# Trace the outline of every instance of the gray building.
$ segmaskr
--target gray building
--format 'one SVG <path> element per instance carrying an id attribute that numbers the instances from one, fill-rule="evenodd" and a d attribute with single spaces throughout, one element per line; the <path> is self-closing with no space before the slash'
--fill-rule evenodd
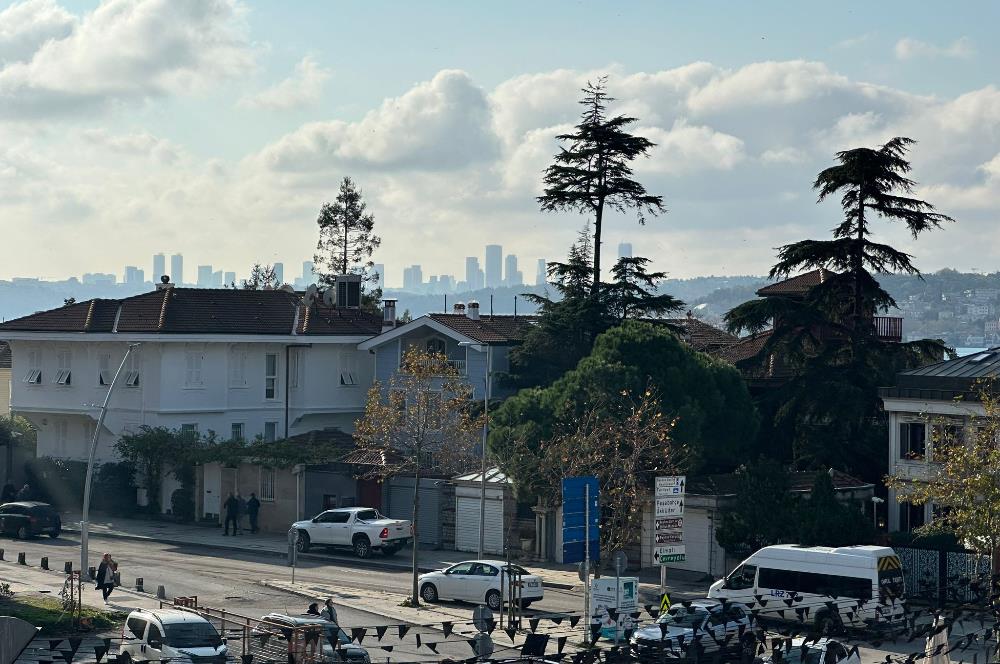
<path id="1" fill-rule="evenodd" d="M 547 261 L 543 258 L 537 259 L 536 276 L 536 285 L 543 285 L 547 283 Z"/>
<path id="2" fill-rule="evenodd" d="M 622 242 L 618 244 L 618 258 L 629 257 L 633 257 L 633 248 L 631 243 L 626 242 Z"/>
<path id="3" fill-rule="evenodd" d="M 179 286 L 184 283 L 183 266 L 183 258 L 182 254 L 172 254 L 170 261 L 170 276 L 173 283 Z"/>
<path id="4" fill-rule="evenodd" d="M 423 284 L 422 269 L 420 265 L 413 265 L 404 269 L 403 280 L 403 289 L 408 291 L 415 292 L 421 289 Z"/>
<path id="5" fill-rule="evenodd" d="M 385 289 L 385 264 L 374 264 L 373 269 L 374 273 L 378 275 L 375 284 L 375 288 L 380 289 Z"/>
<path id="6" fill-rule="evenodd" d="M 273 268 L 276 280 L 279 285 L 286 283 L 284 277 L 284 266 L 282 262 L 277 262 L 273 264 Z"/>
<path id="7" fill-rule="evenodd" d="M 163 253 L 159 253 L 153 255 L 152 274 L 152 281 L 155 283 L 159 283 L 159 278 L 166 274 L 166 258 Z"/>
<path id="8" fill-rule="evenodd" d="M 519 286 L 523 284 L 523 275 L 518 268 L 518 259 L 516 255 L 512 254 L 508 254 L 505 259 L 505 276 L 503 282 L 507 287 Z"/>
<path id="9" fill-rule="evenodd" d="M 197 269 L 197 286 L 203 288 L 209 288 L 213 286 L 213 270 L 211 265 L 199 265 Z"/>
<path id="10" fill-rule="evenodd" d="M 466 257 L 465 262 L 465 280 L 467 291 L 481 290 L 484 286 L 484 275 L 482 270 L 479 265 L 479 261 L 478 257 Z"/>
<path id="11" fill-rule="evenodd" d="M 485 286 L 488 288 L 499 288 L 503 283 L 503 253 L 501 245 L 486 245 L 485 250 Z"/>

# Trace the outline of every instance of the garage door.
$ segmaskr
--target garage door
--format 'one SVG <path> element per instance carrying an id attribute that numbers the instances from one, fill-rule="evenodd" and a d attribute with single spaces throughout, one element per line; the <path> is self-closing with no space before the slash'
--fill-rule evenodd
<path id="1" fill-rule="evenodd" d="M 441 515 L 440 490 L 434 487 L 421 486 L 420 495 L 420 507 L 418 529 L 418 538 L 421 545 L 435 548 L 441 546 Z M 395 519 L 412 520 L 413 510 L 413 480 L 409 479 L 408 484 L 400 478 L 392 481 L 389 491 L 388 517 Z"/>
<path id="2" fill-rule="evenodd" d="M 481 506 L 479 497 L 456 496 L 456 522 L 455 537 L 456 551 L 478 552 L 479 544 L 479 530 Z M 488 498 L 485 509 L 485 515 L 484 548 L 486 553 L 502 555 L 504 544 L 503 500 L 500 496 L 496 498 Z"/>

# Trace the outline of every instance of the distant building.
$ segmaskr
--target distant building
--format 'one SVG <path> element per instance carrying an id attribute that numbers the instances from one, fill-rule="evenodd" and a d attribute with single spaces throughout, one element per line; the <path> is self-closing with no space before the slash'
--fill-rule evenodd
<path id="1" fill-rule="evenodd" d="M 633 248 L 631 243 L 626 242 L 622 242 L 618 244 L 618 258 L 629 257 L 633 257 Z"/>
<path id="2" fill-rule="evenodd" d="M 420 290 L 423 284 L 422 269 L 420 265 L 413 265 L 404 269 L 403 284 L 404 291 L 405 290 L 413 292 Z"/>
<path id="3" fill-rule="evenodd" d="M 499 288 L 503 283 L 502 265 L 503 259 L 502 245 L 487 245 L 485 248 L 485 286 L 488 288 Z"/>
<path id="4" fill-rule="evenodd" d="M 313 278 L 314 274 L 314 263 L 311 261 L 303 261 L 302 266 L 302 279 L 308 282 L 308 283 L 312 283 Z"/>
<path id="5" fill-rule="evenodd" d="M 82 283 L 86 285 L 114 285 L 118 280 L 114 274 L 102 273 L 85 273 L 82 277 Z"/>
<path id="6" fill-rule="evenodd" d="M 178 286 L 184 283 L 183 266 L 183 258 L 182 254 L 175 254 L 171 256 L 170 263 L 170 273 L 171 281 Z M 158 281 L 159 277 L 155 279 Z"/>
<path id="7" fill-rule="evenodd" d="M 503 282 L 507 287 L 519 286 L 523 284 L 523 275 L 518 268 L 518 259 L 516 255 L 512 254 L 507 254 L 505 261 L 505 277 Z"/>
<path id="8" fill-rule="evenodd" d="M 224 285 L 228 286 L 234 284 L 236 280 L 236 273 L 232 271 L 228 271 L 224 273 L 224 277 L 223 279 Z"/>
<path id="9" fill-rule="evenodd" d="M 375 282 L 375 289 L 384 289 L 385 285 L 385 264 L 375 264 L 373 267 L 373 272 L 377 274 L 377 278 Z"/>
<path id="10" fill-rule="evenodd" d="M 211 286 L 214 288 L 219 288 L 223 287 L 224 274 L 222 270 L 219 270 L 212 273 L 212 277 Z"/>
<path id="11" fill-rule="evenodd" d="M 158 284 L 160 277 L 168 273 L 166 271 L 166 258 L 163 253 L 159 253 L 153 255 L 152 277 L 151 281 Z"/>
<path id="12" fill-rule="evenodd" d="M 284 268 L 283 263 L 279 262 L 273 263 L 273 269 L 276 281 L 280 285 L 285 283 L 284 276 Z"/>
<path id="13" fill-rule="evenodd" d="M 456 281 L 454 275 L 440 275 L 439 281 L 441 292 L 454 292 L 456 289 Z"/>
<path id="14" fill-rule="evenodd" d="M 197 269 L 197 286 L 201 288 L 209 288 L 213 286 L 212 278 L 213 270 L 211 265 L 199 265 Z"/>
<path id="15" fill-rule="evenodd" d="M 547 261 L 543 258 L 537 259 L 536 276 L 536 285 L 545 285 L 547 282 Z"/>
<path id="16" fill-rule="evenodd" d="M 129 284 L 142 284 L 145 280 L 145 275 L 143 270 L 134 266 L 125 266 L 124 283 Z"/>
<path id="17" fill-rule="evenodd" d="M 479 259 L 476 257 L 467 257 L 465 263 L 466 278 L 465 281 L 467 290 L 472 291 L 479 290 L 484 287 L 484 274 L 479 265 Z"/>

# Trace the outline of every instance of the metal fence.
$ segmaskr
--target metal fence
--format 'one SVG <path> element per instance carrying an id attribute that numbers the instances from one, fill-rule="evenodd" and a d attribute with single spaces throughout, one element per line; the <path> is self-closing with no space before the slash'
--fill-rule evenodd
<path id="1" fill-rule="evenodd" d="M 920 599 L 940 605 L 951 604 L 982 604 L 988 601 L 991 590 L 991 563 L 990 556 L 971 551 L 947 551 L 914 547 L 894 546 L 903 567 L 906 596 L 912 599 Z"/>

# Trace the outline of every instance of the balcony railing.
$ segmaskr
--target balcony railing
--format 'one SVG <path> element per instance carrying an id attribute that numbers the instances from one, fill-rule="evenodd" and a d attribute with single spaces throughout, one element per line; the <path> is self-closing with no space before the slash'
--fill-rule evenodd
<path id="1" fill-rule="evenodd" d="M 874 321 L 876 335 L 882 340 L 887 341 L 902 342 L 902 329 L 903 317 L 875 316 Z"/>

